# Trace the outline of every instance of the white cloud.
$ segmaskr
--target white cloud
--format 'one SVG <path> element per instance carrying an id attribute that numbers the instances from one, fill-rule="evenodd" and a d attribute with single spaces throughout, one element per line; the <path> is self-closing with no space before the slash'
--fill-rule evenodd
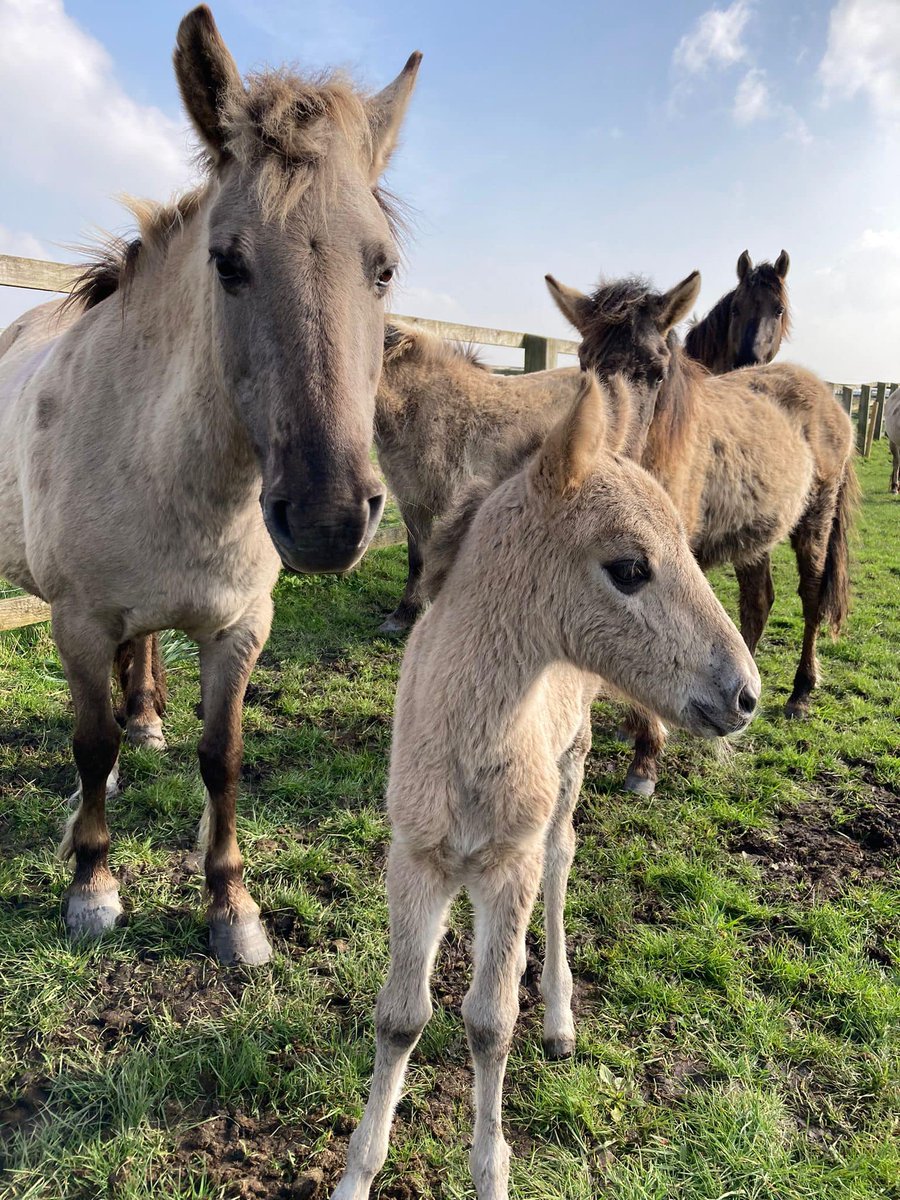
<path id="1" fill-rule="evenodd" d="M 691 31 L 680 40 L 674 52 L 673 63 L 689 74 L 697 74 L 706 70 L 710 65 L 721 68 L 733 65 L 746 57 L 746 48 L 742 40 L 744 31 L 750 16 L 751 7 L 749 0 L 736 0 L 726 9 L 710 9 L 702 14 Z"/>
<path id="2" fill-rule="evenodd" d="M 733 111 L 734 120 L 740 125 L 747 125 L 771 115 L 773 111 L 769 86 L 766 79 L 765 71 L 758 68 L 751 68 L 745 75 L 737 88 Z"/>
<path id="3" fill-rule="evenodd" d="M 49 251 L 41 241 L 29 233 L 14 231 L 0 224 L 0 254 L 39 259 L 53 259 L 57 256 Z"/>
<path id="4" fill-rule="evenodd" d="M 830 13 L 827 49 L 818 69 L 829 99 L 852 97 L 859 93 L 866 94 L 874 111 L 881 119 L 892 120 L 900 118 L 900 3 L 896 0 L 839 0 Z"/>
<path id="5" fill-rule="evenodd" d="M 111 57 L 101 43 L 82 30 L 64 10 L 62 0 L 0 0 L 0 110 L 5 114 L 0 126 L 0 154 L 6 164 L 13 164 L 16 175 L 43 187 L 90 200 L 121 192 L 162 198 L 188 182 L 190 174 L 188 144 L 183 125 L 155 106 L 138 104 L 117 81 Z"/>

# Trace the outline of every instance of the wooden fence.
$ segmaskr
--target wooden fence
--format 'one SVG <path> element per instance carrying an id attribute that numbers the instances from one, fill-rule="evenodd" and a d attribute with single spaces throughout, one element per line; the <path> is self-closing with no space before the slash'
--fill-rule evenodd
<path id="1" fill-rule="evenodd" d="M 524 372 L 551 369 L 556 366 L 560 354 L 577 355 L 578 342 L 532 334 L 432 320 L 395 314 L 399 320 L 428 329 L 443 338 L 469 344 L 524 350 Z M 849 415 L 857 417 L 857 450 L 868 457 L 874 440 L 881 438 L 885 397 L 898 385 L 879 382 L 859 385 L 829 384 Z M 0 285 L 59 293 L 69 293 L 80 268 L 72 265 L 0 254 Z M 50 607 L 33 597 L 17 596 L 10 599 L 0 599 L 0 630 L 15 628 L 48 619 Z M 376 548 L 401 542 L 405 535 L 401 526 L 378 531 L 372 545 Z"/>

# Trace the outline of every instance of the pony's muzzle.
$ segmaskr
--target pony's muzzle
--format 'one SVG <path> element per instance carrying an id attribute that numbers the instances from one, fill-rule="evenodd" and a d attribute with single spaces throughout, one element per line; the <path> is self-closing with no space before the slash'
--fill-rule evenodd
<path id="1" fill-rule="evenodd" d="M 759 676 L 751 659 L 748 671 L 739 670 L 713 690 L 706 691 L 700 696 L 696 696 L 690 701 L 686 714 L 685 726 L 692 731 L 707 737 L 722 737 L 742 731 L 751 721 L 756 713 L 761 691 Z"/>
<path id="2" fill-rule="evenodd" d="M 361 501 L 356 501 L 343 508 L 330 507 L 326 510 L 319 506 L 312 512 L 308 506 L 296 504 L 281 496 L 267 494 L 262 497 L 262 509 L 267 530 L 286 568 L 305 573 L 334 573 L 348 570 L 360 560 L 374 535 L 384 509 L 386 494 L 382 487 Z"/>

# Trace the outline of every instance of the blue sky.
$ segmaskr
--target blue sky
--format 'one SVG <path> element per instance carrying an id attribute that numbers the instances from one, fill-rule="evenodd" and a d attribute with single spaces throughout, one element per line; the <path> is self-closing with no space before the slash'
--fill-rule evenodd
<path id="1" fill-rule="evenodd" d="M 323 0 L 217 0 L 212 9 L 241 70 L 289 59 L 302 67 L 343 66 L 372 88 L 388 83 L 415 47 L 425 55 L 405 132 L 387 183 L 413 210 L 406 269 L 392 304 L 396 311 L 570 337 L 543 286 L 545 271 L 586 290 L 600 275 L 643 274 L 666 288 L 697 267 L 703 272 L 702 312 L 733 282 L 736 258 L 746 246 L 755 260 L 789 250 L 796 336 L 782 356 L 805 363 L 832 379 L 900 377 L 900 0 L 641 0 L 559 4 L 327 3 Z M 185 3 L 79 0 L 0 0 L 0 155 L 7 166 L 0 195 L 0 251 L 62 258 L 96 226 L 127 230 L 127 219 L 112 197 L 120 191 L 164 198 L 190 177 L 190 143 L 170 67 L 171 47 Z M 0 326 L 30 303 L 30 294 L 1 289 Z"/>

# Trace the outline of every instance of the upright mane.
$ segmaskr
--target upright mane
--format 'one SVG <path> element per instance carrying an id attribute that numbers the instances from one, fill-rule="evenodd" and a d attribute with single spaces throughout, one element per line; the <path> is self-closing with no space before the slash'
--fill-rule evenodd
<path id="1" fill-rule="evenodd" d="M 392 318 L 385 323 L 384 346 L 384 361 L 386 365 L 406 360 L 438 367 L 461 362 L 485 371 L 491 370 L 482 360 L 475 346 L 445 340 L 429 330 L 403 323 Z"/>

